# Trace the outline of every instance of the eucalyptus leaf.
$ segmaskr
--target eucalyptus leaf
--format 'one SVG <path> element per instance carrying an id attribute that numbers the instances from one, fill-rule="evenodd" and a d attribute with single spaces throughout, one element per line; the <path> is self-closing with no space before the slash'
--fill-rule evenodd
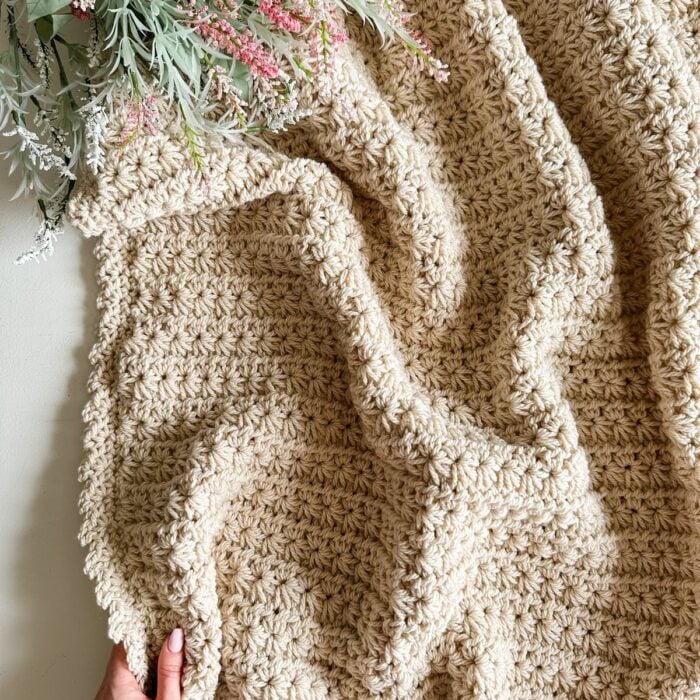
<path id="1" fill-rule="evenodd" d="M 38 19 L 55 13 L 59 10 L 68 6 L 67 0 L 27 0 L 27 18 L 29 22 L 34 22 Z"/>
<path id="2" fill-rule="evenodd" d="M 56 14 L 52 15 L 53 29 L 53 36 L 60 32 L 63 27 L 73 19 L 73 14 Z"/>
<path id="3" fill-rule="evenodd" d="M 72 14 L 56 14 L 39 18 L 35 24 L 37 33 L 41 41 L 46 44 L 58 33 L 65 24 L 71 20 Z"/>
<path id="4" fill-rule="evenodd" d="M 50 17 L 42 17 L 37 20 L 35 24 L 37 34 L 42 42 L 48 44 L 53 35 L 53 24 Z"/>

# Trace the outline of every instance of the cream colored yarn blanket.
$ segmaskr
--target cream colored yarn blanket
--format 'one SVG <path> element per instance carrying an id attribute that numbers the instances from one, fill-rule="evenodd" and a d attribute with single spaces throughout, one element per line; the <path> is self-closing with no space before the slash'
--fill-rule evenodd
<path id="1" fill-rule="evenodd" d="M 113 640 L 125 640 L 131 667 L 148 688 L 158 647 L 169 629 L 180 624 L 187 636 L 186 697 L 191 700 L 273 698 L 519 699 L 536 698 L 700 698 L 699 534 L 700 356 L 700 11 L 694 0 L 422 0 L 414 20 L 452 71 L 446 85 L 419 74 L 402 48 L 380 49 L 375 34 L 353 21 L 332 97 L 315 96 L 311 116 L 264 147 L 252 144 L 209 151 L 201 175 L 192 171 L 179 132 L 173 128 L 137 148 L 114 149 L 103 173 L 73 200 L 72 222 L 97 238 L 100 322 L 92 360 L 81 506 L 88 567 Z"/>

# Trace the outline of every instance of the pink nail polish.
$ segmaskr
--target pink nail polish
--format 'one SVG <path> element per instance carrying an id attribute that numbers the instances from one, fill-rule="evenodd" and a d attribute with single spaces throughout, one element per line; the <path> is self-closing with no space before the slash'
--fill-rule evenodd
<path id="1" fill-rule="evenodd" d="M 181 651 L 183 647 L 184 643 L 184 634 L 182 629 L 176 627 L 171 633 L 168 638 L 167 646 L 170 652 L 177 653 Z"/>

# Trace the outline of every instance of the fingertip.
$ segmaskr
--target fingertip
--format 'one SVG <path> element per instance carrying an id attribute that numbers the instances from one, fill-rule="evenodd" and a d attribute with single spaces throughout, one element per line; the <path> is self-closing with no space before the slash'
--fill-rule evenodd
<path id="1" fill-rule="evenodd" d="M 167 640 L 167 647 L 170 652 L 175 653 L 179 653 L 183 650 L 184 644 L 184 631 L 180 628 L 175 628 L 170 634 Z"/>

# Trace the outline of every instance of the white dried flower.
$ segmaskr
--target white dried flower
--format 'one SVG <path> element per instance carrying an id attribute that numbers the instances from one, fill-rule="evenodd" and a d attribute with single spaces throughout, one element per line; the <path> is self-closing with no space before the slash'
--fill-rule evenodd
<path id="1" fill-rule="evenodd" d="M 264 78 L 256 78 L 255 82 L 258 107 L 269 128 L 276 131 L 284 129 L 286 125 L 292 124 L 307 116 L 310 112 L 300 107 L 298 86 L 294 82 L 279 84 Z"/>
<path id="2" fill-rule="evenodd" d="M 86 152 L 86 162 L 92 172 L 96 174 L 100 171 L 104 163 L 105 157 L 104 145 L 105 130 L 108 123 L 108 118 L 102 106 L 98 104 L 92 104 L 86 109 L 85 128 Z"/>
<path id="3" fill-rule="evenodd" d="M 90 21 L 90 36 L 87 48 L 87 63 L 90 68 L 96 68 L 99 64 L 99 53 L 101 49 L 101 45 L 97 24 L 93 16 Z"/>
<path id="4" fill-rule="evenodd" d="M 39 40 L 35 40 L 35 55 L 34 59 L 37 73 L 42 86 L 46 91 L 50 86 L 50 68 L 48 59 L 45 48 Z"/>
<path id="5" fill-rule="evenodd" d="M 63 154 L 64 158 L 70 160 L 72 153 L 71 149 L 67 144 L 65 136 L 55 125 L 58 120 L 55 113 L 50 113 L 45 109 L 39 107 L 33 119 L 34 124 L 38 127 L 38 135 L 43 136 L 49 135 L 53 141 L 54 149 Z"/>
<path id="6" fill-rule="evenodd" d="M 41 170 L 47 171 L 54 168 L 59 172 L 61 176 L 74 181 L 75 175 L 68 169 L 63 159 L 52 151 L 50 147 L 40 142 L 37 135 L 22 125 L 17 124 L 13 130 L 3 133 L 7 137 L 16 136 L 19 140 L 19 152 L 26 152 L 31 163 L 36 166 Z"/>
<path id="7" fill-rule="evenodd" d="M 95 0 L 72 0 L 71 5 L 74 8 L 86 13 L 94 10 L 95 6 Z"/>
<path id="8" fill-rule="evenodd" d="M 40 256 L 44 260 L 54 252 L 54 244 L 58 235 L 64 234 L 62 218 L 58 220 L 52 219 L 44 219 L 36 233 L 34 239 L 34 246 L 29 250 L 19 256 L 15 260 L 15 264 L 20 265 L 32 260 L 38 260 Z"/>

